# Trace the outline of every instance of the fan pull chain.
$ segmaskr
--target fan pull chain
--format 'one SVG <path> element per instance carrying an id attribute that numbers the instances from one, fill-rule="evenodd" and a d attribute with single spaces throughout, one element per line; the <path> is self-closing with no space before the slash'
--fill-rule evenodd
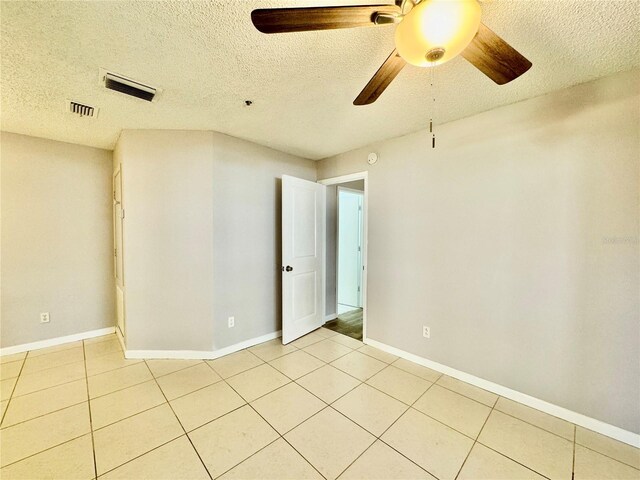
<path id="1" fill-rule="evenodd" d="M 435 134 L 433 130 L 433 119 L 435 108 L 435 94 L 434 85 L 435 71 L 435 67 L 431 66 L 430 69 L 430 74 L 431 78 L 430 83 L 431 94 L 433 103 L 432 109 L 432 114 L 430 119 L 429 130 L 432 136 L 431 142 L 432 144 L 432 149 L 435 149 L 436 143 L 436 139 Z"/>

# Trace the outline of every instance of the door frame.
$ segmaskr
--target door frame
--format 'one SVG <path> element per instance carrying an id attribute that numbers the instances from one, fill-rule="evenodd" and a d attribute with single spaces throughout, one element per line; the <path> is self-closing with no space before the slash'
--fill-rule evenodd
<path id="1" fill-rule="evenodd" d="M 351 181 L 364 180 L 363 219 L 363 250 L 362 254 L 363 270 L 362 288 L 363 322 L 363 342 L 366 343 L 367 335 L 367 316 L 368 308 L 367 304 L 368 294 L 368 172 L 365 171 L 318 180 L 318 183 L 328 186 L 351 182 Z M 326 295 L 326 273 L 323 277 L 323 291 Z M 326 319 L 326 300 L 323 307 L 324 311 L 324 316 Z M 326 266 L 326 249 L 325 247 L 324 260 Z M 326 222 L 326 211 L 325 213 L 325 224 Z"/>
<path id="2" fill-rule="evenodd" d="M 117 246 L 117 235 L 116 222 L 120 221 L 121 245 L 121 251 L 117 252 L 119 256 L 114 255 L 114 282 L 116 298 L 116 309 L 119 308 L 117 297 L 118 297 L 118 289 L 121 293 L 122 299 L 122 329 L 120 329 L 120 325 L 118 321 L 118 313 L 116 310 L 116 333 L 119 333 L 118 337 L 124 350 L 125 350 L 126 328 L 127 330 L 126 321 L 125 294 L 124 269 L 124 197 L 122 175 L 122 164 L 118 164 L 114 170 L 112 176 L 112 192 L 113 246 L 115 254 Z M 116 210 L 116 184 L 118 177 L 120 185 L 120 205 L 121 217 L 117 219 Z M 117 276 L 117 267 L 118 257 L 121 261 L 121 275 L 119 280 Z"/>
<path id="3" fill-rule="evenodd" d="M 364 265 L 364 195 L 364 191 L 357 190 L 339 185 L 338 183 L 337 188 L 337 215 L 336 238 L 336 282 L 336 315 L 340 304 L 339 299 L 339 294 L 340 250 L 340 191 L 344 191 L 353 193 L 362 196 L 362 222 L 361 243 L 360 260 L 362 265 Z M 360 286 L 360 303 L 363 304 L 364 279 L 364 271 L 362 271 L 359 288 Z M 361 304 L 360 308 L 363 308 Z"/>

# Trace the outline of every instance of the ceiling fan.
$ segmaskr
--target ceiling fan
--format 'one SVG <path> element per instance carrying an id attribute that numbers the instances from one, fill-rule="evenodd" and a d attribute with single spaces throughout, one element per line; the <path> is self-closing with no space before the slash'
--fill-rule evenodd
<path id="1" fill-rule="evenodd" d="M 354 105 L 366 105 L 375 102 L 407 63 L 423 67 L 432 67 L 443 63 L 460 54 L 497 84 L 506 84 L 526 72 L 533 64 L 481 22 L 481 9 L 477 0 L 395 0 L 395 4 L 356 6 L 257 9 L 251 12 L 252 22 L 259 31 L 267 34 L 375 26 L 380 25 L 397 24 L 395 35 L 396 47 L 354 101 Z"/>

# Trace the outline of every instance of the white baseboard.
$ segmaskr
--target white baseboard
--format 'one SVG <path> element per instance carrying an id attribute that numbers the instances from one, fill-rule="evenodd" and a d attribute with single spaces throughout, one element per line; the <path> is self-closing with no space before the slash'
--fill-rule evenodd
<path id="1" fill-rule="evenodd" d="M 330 321 L 335 320 L 337 318 L 337 314 L 333 313 L 335 314 L 326 315 L 324 318 L 324 322 L 326 323 Z"/>
<path id="2" fill-rule="evenodd" d="M 640 435 L 587 416 L 550 403 L 492 382 L 458 370 L 371 339 L 365 339 L 364 343 L 384 351 L 429 368 L 509 399 L 523 404 L 588 429 L 602 434 L 640 449 Z"/>
<path id="3" fill-rule="evenodd" d="M 144 358 L 145 359 L 204 359 L 209 360 L 218 358 L 273 339 L 277 338 L 281 336 L 281 331 L 277 331 L 265 335 L 240 342 L 220 349 L 209 351 L 177 350 L 125 350 L 125 357 L 132 359 Z"/>
<path id="4" fill-rule="evenodd" d="M 0 356 L 7 355 L 59 345 L 63 344 L 110 334 L 114 333 L 116 327 L 108 327 L 101 329 L 95 330 L 76 334 L 39 341 L 8 347 L 0 348 Z"/>

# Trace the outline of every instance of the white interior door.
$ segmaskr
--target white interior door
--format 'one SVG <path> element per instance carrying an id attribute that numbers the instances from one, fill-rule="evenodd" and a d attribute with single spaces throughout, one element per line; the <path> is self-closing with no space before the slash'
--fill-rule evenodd
<path id="1" fill-rule="evenodd" d="M 363 236 L 363 192 L 338 187 L 338 253 L 337 270 L 338 274 L 337 289 L 338 314 L 362 307 L 362 264 Z"/>
<path id="2" fill-rule="evenodd" d="M 289 176 L 282 176 L 282 304 L 283 316 L 282 341 L 286 344 L 323 325 L 324 292 L 323 287 L 325 235 L 325 208 L 326 186 Z"/>
<path id="3" fill-rule="evenodd" d="M 123 219 L 122 196 L 122 186 L 121 169 L 119 168 L 116 172 L 113 179 L 114 223 L 114 269 L 116 284 L 116 303 L 117 325 L 123 337 L 125 332 L 124 323 L 124 286 L 123 263 Z"/>

